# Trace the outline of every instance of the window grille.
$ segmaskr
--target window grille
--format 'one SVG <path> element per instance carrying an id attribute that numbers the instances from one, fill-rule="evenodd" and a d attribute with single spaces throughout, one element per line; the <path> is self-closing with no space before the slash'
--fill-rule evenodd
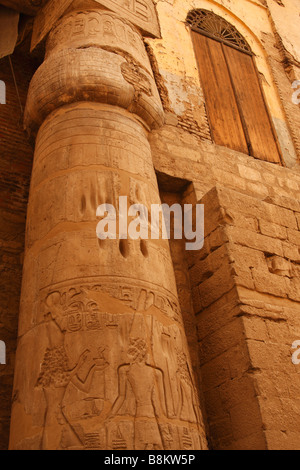
<path id="1" fill-rule="evenodd" d="M 186 20 L 193 30 L 201 33 L 239 49 L 252 55 L 250 46 L 236 28 L 223 18 L 210 11 L 197 9 L 190 12 Z"/>

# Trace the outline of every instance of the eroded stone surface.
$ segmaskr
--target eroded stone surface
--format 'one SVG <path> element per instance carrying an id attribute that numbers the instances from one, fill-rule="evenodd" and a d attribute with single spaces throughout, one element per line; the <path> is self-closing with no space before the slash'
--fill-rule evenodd
<path id="1" fill-rule="evenodd" d="M 51 5 L 49 1 L 38 13 L 34 25 L 31 47 L 32 51 L 41 43 L 52 29 L 57 21 L 68 11 L 80 8 L 97 7 L 101 9 L 105 8 L 118 14 L 122 18 L 127 20 L 140 29 L 143 33 L 152 37 L 159 37 L 160 34 L 158 20 L 155 8 L 152 0 L 139 0 L 121 1 L 115 0 L 91 0 L 88 2 L 83 2 L 80 0 L 52 0 Z M 82 26 L 78 21 L 77 26 L 78 31 Z"/>
<path id="2" fill-rule="evenodd" d="M 140 50 L 144 43 L 136 32 L 135 40 L 140 42 L 139 48 L 130 44 L 117 53 L 104 50 L 102 35 L 92 37 L 99 47 L 86 48 L 86 35 L 76 40 L 73 50 L 67 28 L 58 31 L 65 40 L 57 44 L 50 35 L 47 58 L 33 79 L 27 102 L 26 125 L 33 130 L 38 129 L 28 213 L 26 249 L 25 256 L 10 445 L 12 449 L 107 449 L 118 450 L 205 449 L 206 445 L 197 389 L 190 358 L 178 300 L 170 249 L 167 241 L 98 240 L 96 236 L 96 211 L 99 204 L 108 203 L 118 207 L 119 196 L 128 196 L 130 204 L 159 204 L 160 200 L 146 128 L 161 125 L 162 108 L 146 57 L 141 57 L 143 81 L 138 63 L 125 58 L 133 56 L 130 46 Z M 111 24 L 113 30 L 123 24 L 125 29 L 129 26 L 113 14 L 94 12 L 77 12 L 75 20 L 100 18 L 104 25 Z M 63 26 L 75 18 L 69 16 L 61 22 Z"/>
<path id="3" fill-rule="evenodd" d="M 292 84 L 299 76 L 296 0 L 180 0 L 154 1 L 159 16 L 162 38 L 147 38 L 147 57 L 141 35 L 154 36 L 120 10 L 103 9 L 103 1 L 49 1 L 48 14 L 36 17 L 35 30 L 46 40 L 46 59 L 31 85 L 26 112 L 26 128 L 37 138 L 28 215 L 26 251 L 24 267 L 10 447 L 18 449 L 190 449 L 206 448 L 206 430 L 212 449 L 299 449 L 299 368 L 292 363 L 292 343 L 299 338 L 299 280 L 300 178 L 298 170 L 299 144 L 299 108 L 292 101 Z M 213 144 L 189 28 L 184 24 L 189 10 L 204 7 L 225 18 L 243 35 L 252 48 L 288 170 Z M 1 371 L 0 447 L 5 449 L 9 419 L 11 378 L 13 374 L 19 287 L 21 271 L 27 180 L 30 150 L 25 145 L 19 121 L 19 105 L 9 63 L 0 62 L 0 79 L 7 83 L 8 108 L 0 106 L 2 159 L 1 166 L 1 304 L 0 333 L 8 348 L 8 363 Z M 152 164 L 158 173 L 161 193 L 166 201 L 203 201 L 206 205 L 206 238 L 203 250 L 188 258 L 177 240 L 171 243 L 172 260 L 167 243 L 118 242 L 99 243 L 95 234 L 97 204 L 116 201 L 119 195 L 128 195 L 131 202 L 153 203 L 161 201 Z M 23 79 L 28 70 L 20 53 L 11 57 L 22 102 L 28 89 Z M 40 2 L 3 0 L 3 4 L 34 15 Z M 208 426 L 203 426 L 197 395 L 199 391 Z M 33 69 L 40 50 L 35 48 L 31 64 Z M 126 2 L 133 12 L 134 2 Z M 24 32 L 20 24 L 20 41 Z"/>

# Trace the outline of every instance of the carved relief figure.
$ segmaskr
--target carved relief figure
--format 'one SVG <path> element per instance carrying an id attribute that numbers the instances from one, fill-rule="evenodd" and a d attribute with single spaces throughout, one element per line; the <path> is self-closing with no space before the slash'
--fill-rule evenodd
<path id="1" fill-rule="evenodd" d="M 113 30 L 113 26 L 112 22 L 108 21 L 105 21 L 103 25 L 103 34 L 106 35 L 110 35 L 114 36 L 115 34 Z"/>
<path id="2" fill-rule="evenodd" d="M 45 323 L 47 330 L 49 346 L 45 353 L 36 387 L 42 387 L 46 401 L 47 406 L 42 444 L 42 449 L 52 449 L 56 450 L 60 449 L 73 447 L 80 448 L 84 446 L 83 439 L 71 424 L 65 411 L 64 398 L 68 387 L 71 383 L 79 390 L 86 393 L 90 390 L 95 372 L 104 370 L 108 364 L 104 357 L 104 348 L 99 348 L 97 358 L 93 358 L 91 351 L 87 349 L 80 356 L 77 363 L 73 369 L 69 367 L 69 359 L 65 347 L 65 336 L 67 331 L 66 327 L 71 331 L 77 331 L 78 327 L 82 328 L 82 317 L 77 311 L 80 304 L 76 303 L 76 312 L 74 302 L 69 305 L 68 315 L 64 318 L 60 313 L 60 309 L 62 309 L 60 293 L 57 292 L 50 295 L 47 300 L 47 305 L 51 308 L 51 312 L 47 314 Z M 88 318 L 87 326 L 96 324 L 92 316 Z M 57 432 L 57 425 L 63 426 L 61 434 Z M 70 323 L 70 316 L 72 320 Z"/>
<path id="3" fill-rule="evenodd" d="M 177 415 L 181 420 L 193 423 L 197 423 L 197 406 L 198 406 L 195 402 L 195 393 L 189 368 L 186 355 L 184 353 L 177 351 L 177 358 L 178 368 L 177 373 L 179 388 L 180 395 L 180 399 L 178 405 Z"/>
<path id="4" fill-rule="evenodd" d="M 108 447 L 114 449 L 159 450 L 187 446 L 187 438 L 181 438 L 183 428 L 178 428 L 177 421 L 197 424 L 197 399 L 187 358 L 181 347 L 180 333 L 177 326 L 164 327 L 150 315 L 141 314 L 156 304 L 156 294 L 145 289 L 134 290 L 119 284 L 115 286 L 103 284 L 77 287 L 51 293 L 46 299 L 47 313 L 45 325 L 47 331 L 48 343 L 37 384 L 43 391 L 47 405 L 42 445 L 42 449 L 104 449 Z M 107 291 L 120 301 L 120 308 L 124 302 L 130 308 L 135 307 L 135 314 L 107 314 L 105 306 L 108 301 Z M 156 351 L 160 343 L 162 354 L 148 357 L 150 337 Z M 107 358 L 110 344 L 117 342 L 121 347 Z M 113 384 L 119 389 L 117 397 L 106 384 Z M 134 303 L 132 296 L 134 292 L 136 296 Z M 178 348 L 172 346 L 174 340 Z"/>
<path id="5" fill-rule="evenodd" d="M 156 450 L 163 449 L 163 445 L 160 431 L 156 416 L 166 415 L 166 404 L 163 377 L 163 372 L 159 369 L 147 363 L 147 345 L 145 340 L 138 338 L 131 338 L 128 350 L 128 356 L 130 363 L 121 366 L 118 371 L 119 381 L 119 395 L 113 406 L 110 414 L 110 418 L 117 415 L 126 413 L 126 402 L 129 392 L 133 393 L 135 402 L 135 450 Z"/>

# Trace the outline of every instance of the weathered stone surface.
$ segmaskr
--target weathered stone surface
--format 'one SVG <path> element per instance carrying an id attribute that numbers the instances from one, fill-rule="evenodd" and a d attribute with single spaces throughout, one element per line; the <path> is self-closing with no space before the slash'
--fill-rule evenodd
<path id="1" fill-rule="evenodd" d="M 84 11 L 76 12 L 66 15 L 51 32 L 47 41 L 46 57 L 60 50 L 71 50 L 97 47 L 107 51 L 116 52 L 128 60 L 129 63 L 137 64 L 146 69 L 150 75 L 153 75 L 148 56 L 140 34 L 133 25 L 114 13 L 101 10 Z"/>
<path id="2" fill-rule="evenodd" d="M 153 93 L 146 89 L 136 90 L 129 80 L 141 88 L 143 83 L 137 81 L 138 69 L 132 69 L 121 53 L 112 53 L 102 49 L 102 37 L 94 56 L 85 47 L 69 52 L 68 34 L 63 48 L 53 46 L 50 35 L 49 55 L 33 79 L 27 102 L 26 119 L 27 127 L 38 130 L 28 213 L 26 249 L 25 253 L 10 442 L 10 449 L 56 450 L 93 449 L 131 450 L 206 449 L 206 443 L 197 390 L 178 299 L 174 272 L 168 241 L 98 240 L 96 236 L 96 209 L 102 202 L 118 206 L 119 196 L 128 196 L 130 203 L 159 204 L 160 200 L 146 128 L 161 125 L 162 109 L 153 80 Z M 110 20 L 117 26 L 123 21 L 109 13 Z M 94 82 L 90 80 L 83 63 L 90 66 Z M 147 111 L 147 97 L 154 113 Z M 107 21 L 107 12 L 97 13 L 101 16 Z"/>
<path id="3" fill-rule="evenodd" d="M 294 381 L 297 374 L 291 360 L 291 346 L 298 333 L 291 330 L 299 327 L 299 272 L 290 254 L 295 250 L 295 244 L 299 232 L 285 227 L 288 218 L 276 219 L 276 225 L 267 221 L 278 207 L 221 187 L 217 187 L 204 196 L 201 202 L 206 204 L 206 238 L 203 250 L 193 255 L 190 265 L 190 275 L 198 332 L 202 382 L 210 436 L 216 449 L 276 448 L 276 442 L 265 437 L 265 431 L 285 429 L 296 433 L 299 423 L 297 386 Z M 210 249 L 210 238 L 217 229 L 227 234 L 216 251 Z M 272 418 L 274 410 L 281 410 L 277 420 Z M 268 408 L 269 397 L 274 397 L 274 404 Z M 255 213 L 263 217 L 256 223 Z M 298 448 L 294 441 L 288 448 Z M 291 387 L 295 390 L 291 396 Z"/>
<path id="4" fill-rule="evenodd" d="M 98 3 L 117 13 L 122 17 L 126 18 L 133 24 L 137 26 L 147 35 L 158 37 L 160 36 L 160 32 L 159 27 L 158 20 L 155 8 L 152 0 L 133 0 L 130 2 L 123 1 L 120 5 L 120 2 L 116 0 L 94 0 Z"/>
<path id="5" fill-rule="evenodd" d="M 164 123 L 164 117 L 161 103 L 141 36 L 133 27 L 113 13 L 108 13 L 101 11 L 75 12 L 63 18 L 58 24 L 55 30 L 50 34 L 46 59 L 34 76 L 29 89 L 25 118 L 25 127 L 36 132 L 42 123 L 53 110 L 69 103 L 84 101 L 90 101 L 109 104 L 127 109 L 141 117 L 150 129 L 159 127 Z M 121 33 L 123 41 L 117 48 L 116 42 Z M 116 38 L 111 40 L 107 38 L 106 31 L 109 37 Z M 77 21 L 81 25 L 78 30 Z"/>
<path id="6" fill-rule="evenodd" d="M 90 7 L 106 8 L 118 14 L 118 16 L 129 21 L 138 28 L 145 34 L 152 37 L 160 37 L 160 31 L 156 11 L 152 0 L 131 0 L 130 2 L 114 0 L 91 0 L 88 2 L 83 2 L 79 0 L 53 0 L 47 3 L 44 7 L 40 9 L 35 20 L 34 25 L 31 46 L 32 51 L 39 45 L 53 28 L 58 20 L 69 10 L 77 10 L 81 8 L 85 10 Z M 78 21 L 76 26 L 78 30 L 84 26 L 78 17 Z M 93 26 L 94 32 L 97 27 L 97 22 L 93 21 Z"/>
<path id="7" fill-rule="evenodd" d="M 0 62 L 0 78 L 7 86 L 7 106 L 0 105 L 1 182 L 0 187 L 0 260 L 1 282 L 0 340 L 7 342 L 8 364 L 0 367 L 0 448 L 7 448 L 21 272 L 24 263 L 11 439 L 12 449 L 182 449 L 206 448 L 206 432 L 212 449 L 299 449 L 300 366 L 292 363 L 292 343 L 300 338 L 300 207 L 299 202 L 300 110 L 294 102 L 292 83 L 299 78 L 299 0 L 230 1 L 64 0 L 35 1 L 0 0 L 17 12 L 35 15 L 32 43 L 33 54 L 27 67 L 32 19 L 20 17 L 18 43 L 24 42 L 11 59 Z M 204 95 L 186 17 L 193 8 L 206 8 L 227 20 L 244 36 L 252 51 L 286 168 L 271 164 L 214 144 Z M 122 241 L 98 242 L 95 234 L 97 205 L 103 202 L 115 203 L 119 195 L 128 195 L 131 202 L 142 202 L 147 206 L 161 201 L 195 204 L 200 199 L 205 205 L 205 244 L 201 252 L 185 253 L 184 241 L 172 240 L 168 243 Z M 28 207 L 26 253 L 22 254 L 31 154 L 19 120 L 27 92 L 29 72 L 42 64 L 31 83 L 25 115 L 26 129 L 36 141 L 35 156 Z"/>

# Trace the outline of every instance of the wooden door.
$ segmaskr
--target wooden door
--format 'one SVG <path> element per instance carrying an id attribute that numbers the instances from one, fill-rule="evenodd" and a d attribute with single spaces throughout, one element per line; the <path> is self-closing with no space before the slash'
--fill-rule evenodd
<path id="1" fill-rule="evenodd" d="M 218 41 L 196 32 L 192 31 L 193 40 L 210 124 L 214 142 L 218 145 L 222 145 L 260 159 L 275 163 L 281 163 L 280 154 L 274 131 L 264 98 L 257 71 L 254 64 L 252 56 Z"/>
<path id="2" fill-rule="evenodd" d="M 280 163 L 281 159 L 269 116 L 259 81 L 259 78 L 253 62 L 253 57 L 225 45 L 223 47 L 235 92 L 244 124 L 246 128 L 245 130 L 249 139 L 250 149 L 250 153 L 257 158 L 271 162 Z"/>
<path id="3" fill-rule="evenodd" d="M 230 76 L 222 48 L 222 44 L 197 33 L 193 32 L 193 37 L 200 75 L 203 87 L 209 120 L 214 141 L 218 145 L 222 145 L 244 153 L 248 153 L 248 148 L 232 85 Z"/>

